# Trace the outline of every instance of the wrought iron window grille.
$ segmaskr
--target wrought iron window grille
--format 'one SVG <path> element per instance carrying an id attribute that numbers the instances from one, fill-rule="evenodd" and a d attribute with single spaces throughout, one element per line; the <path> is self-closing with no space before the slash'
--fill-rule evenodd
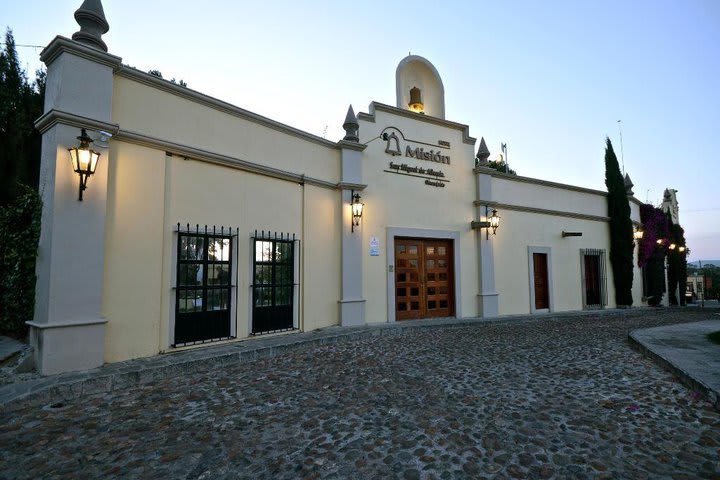
<path id="1" fill-rule="evenodd" d="M 174 347 L 208 343 L 236 338 L 232 333 L 232 313 L 237 300 L 237 274 L 234 270 L 234 246 L 239 230 L 223 226 L 201 227 L 198 223 L 193 227 L 189 224 L 182 225 L 178 223 L 175 232 L 177 236 L 175 295 L 175 320 Z"/>
<path id="2" fill-rule="evenodd" d="M 296 320 L 299 316 L 299 284 L 297 280 L 298 260 L 296 255 L 300 250 L 300 241 L 294 233 L 257 231 L 251 237 L 253 263 L 252 278 L 250 286 L 252 303 L 251 336 L 297 330 Z"/>

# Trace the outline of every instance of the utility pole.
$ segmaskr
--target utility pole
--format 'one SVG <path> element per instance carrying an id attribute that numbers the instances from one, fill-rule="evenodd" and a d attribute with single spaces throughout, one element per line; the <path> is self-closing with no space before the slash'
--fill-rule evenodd
<path id="1" fill-rule="evenodd" d="M 505 162 L 505 173 L 509 173 L 509 165 L 507 153 L 507 144 L 505 143 L 501 143 L 501 150 L 503 153 L 504 158 Z"/>
<path id="2" fill-rule="evenodd" d="M 702 262 L 703 261 L 699 260 L 699 265 L 702 272 L 702 290 L 701 307 L 704 308 L 704 301 L 706 289 L 705 280 L 705 274 L 704 270 L 702 266 Z"/>
<path id="3" fill-rule="evenodd" d="M 621 121 L 623 120 L 617 120 L 620 135 L 621 151 L 621 157 L 622 165 L 623 175 L 625 174 L 624 161 L 623 139 L 622 136 Z"/>

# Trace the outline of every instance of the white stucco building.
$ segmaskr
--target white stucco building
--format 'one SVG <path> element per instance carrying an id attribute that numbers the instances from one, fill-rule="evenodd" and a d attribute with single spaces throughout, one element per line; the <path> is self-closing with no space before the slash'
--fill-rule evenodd
<path id="1" fill-rule="evenodd" d="M 100 37 L 108 29 L 100 2 L 87 0 L 75 16 L 83 27 L 73 38 L 56 37 L 40 55 L 48 67 L 45 112 L 36 125 L 43 135 L 41 180 L 44 200 L 35 317 L 30 324 L 38 368 L 44 374 L 80 369 L 220 341 L 239 341 L 254 335 L 430 317 L 477 317 L 615 307 L 609 252 L 609 232 L 605 192 L 498 172 L 487 166 L 488 148 L 470 135 L 468 126 L 445 119 L 443 80 L 430 62 L 416 55 L 403 59 L 396 70 L 396 105 L 375 102 L 356 116 L 351 107 L 344 123 L 345 139 L 331 142 L 127 66 L 108 51 Z M 71 166 L 68 148 L 77 147 L 82 128 L 95 142 L 89 146 L 102 154 L 78 202 L 78 175 Z M 642 304 L 641 273 L 635 269 L 634 305 Z M 639 222 L 639 202 L 631 196 L 632 221 Z M 488 227 L 494 210 L 500 218 L 499 228 Z M 364 205 L 361 218 L 353 215 L 353 202 Z"/>

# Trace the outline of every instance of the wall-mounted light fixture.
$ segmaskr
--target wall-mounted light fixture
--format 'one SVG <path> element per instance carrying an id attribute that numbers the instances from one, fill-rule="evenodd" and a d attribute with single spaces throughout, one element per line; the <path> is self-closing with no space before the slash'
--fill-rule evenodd
<path id="1" fill-rule="evenodd" d="M 637 244 L 639 244 L 644 235 L 644 230 L 643 230 L 641 225 L 634 225 L 633 228 L 633 247 Z"/>
<path id="2" fill-rule="evenodd" d="M 85 128 L 81 128 L 81 135 L 76 138 L 81 141 L 79 146 L 68 149 L 70 154 L 73 171 L 78 174 L 80 178 L 79 185 L 79 201 L 83 200 L 83 191 L 86 190 L 88 177 L 95 173 L 96 168 L 100 154 L 91 149 L 90 145 L 93 141 L 87 134 Z"/>
<path id="3" fill-rule="evenodd" d="M 686 247 L 684 246 L 680 246 L 678 249 L 678 251 L 682 253 L 686 251 Z"/>
<path id="4" fill-rule="evenodd" d="M 675 250 L 676 246 L 677 247 L 675 243 L 671 243 L 669 246 L 670 251 L 671 250 Z"/>
<path id="5" fill-rule="evenodd" d="M 496 231 L 499 226 L 500 218 L 497 214 L 497 210 L 493 209 L 492 214 L 488 216 L 489 211 L 489 207 L 486 206 L 486 220 L 482 221 L 471 221 L 471 229 L 486 229 L 486 239 L 489 239 L 489 232 L 491 228 L 493 235 L 496 235 Z"/>
<path id="6" fill-rule="evenodd" d="M 414 86 L 410 91 L 410 101 L 408 105 L 410 110 L 416 113 L 424 114 L 424 105 L 421 98 L 421 90 Z"/>
<path id="7" fill-rule="evenodd" d="M 361 202 L 361 198 L 359 194 L 351 190 L 351 196 L 352 222 L 351 231 L 354 232 L 354 227 L 359 226 L 363 213 L 364 205 L 365 204 Z"/>
<path id="8" fill-rule="evenodd" d="M 633 236 L 635 240 L 640 240 L 643 238 L 644 234 L 642 227 L 638 226 L 636 226 L 634 230 Z"/>

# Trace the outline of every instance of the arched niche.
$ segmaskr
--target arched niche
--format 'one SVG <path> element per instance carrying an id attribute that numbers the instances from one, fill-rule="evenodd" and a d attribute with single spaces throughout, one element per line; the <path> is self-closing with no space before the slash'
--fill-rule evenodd
<path id="1" fill-rule="evenodd" d="M 433 64 L 423 57 L 415 55 L 409 55 L 400 62 L 396 70 L 396 87 L 397 107 L 406 110 L 410 110 L 410 92 L 414 87 L 420 89 L 422 101 L 424 106 L 424 114 L 443 119 L 445 118 L 444 87 L 440 76 Z"/>

